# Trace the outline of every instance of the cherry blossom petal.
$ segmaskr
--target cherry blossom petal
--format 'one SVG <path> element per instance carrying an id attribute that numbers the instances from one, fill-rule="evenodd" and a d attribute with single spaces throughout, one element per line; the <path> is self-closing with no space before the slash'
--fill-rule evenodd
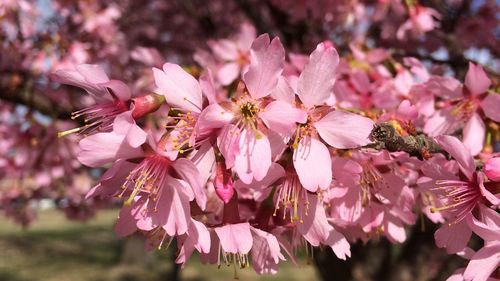
<path id="1" fill-rule="evenodd" d="M 219 104 L 215 103 L 206 107 L 200 114 L 195 128 L 198 134 L 202 135 L 206 134 L 214 129 L 221 128 L 229 124 L 234 117 L 232 113 L 223 109 Z"/>
<path id="2" fill-rule="evenodd" d="M 283 101 L 276 100 L 267 105 L 264 111 L 259 113 L 258 117 L 259 116 L 268 128 L 278 133 L 288 135 L 292 134 L 296 127 L 296 123 L 305 123 L 307 120 L 307 113 L 299 109 L 294 107 L 290 104 Z"/>
<path id="3" fill-rule="evenodd" d="M 188 227 L 188 231 L 185 235 L 179 236 L 177 241 L 180 248 L 176 259 L 176 263 L 181 264 L 186 263 L 191 256 L 195 249 L 201 253 L 209 253 L 211 246 L 211 240 L 210 233 L 204 224 L 196 220 L 192 219 Z"/>
<path id="4" fill-rule="evenodd" d="M 237 63 L 227 63 L 220 68 L 217 73 L 217 79 L 222 85 L 226 86 L 230 84 L 239 76 L 240 72 L 240 65 Z"/>
<path id="5" fill-rule="evenodd" d="M 321 201 L 316 199 L 318 195 L 308 194 L 309 208 L 307 215 L 302 219 L 304 220 L 296 225 L 297 229 L 312 246 L 318 246 L 322 243 L 326 242 L 330 236 L 330 232 L 335 229 L 328 223 L 326 213 Z"/>
<path id="6" fill-rule="evenodd" d="M 166 100 L 171 106 L 180 108 L 182 110 L 187 111 L 200 112 L 202 107 L 202 94 L 201 89 L 196 79 L 185 71 L 178 65 L 169 63 L 165 63 L 163 66 L 163 71 L 157 68 L 153 68 L 153 72 L 156 86 L 160 89 L 160 94 L 164 95 Z"/>
<path id="7" fill-rule="evenodd" d="M 450 254 L 456 253 L 462 251 L 466 246 L 470 238 L 472 233 L 467 224 L 465 220 L 459 222 L 454 224 L 444 224 L 435 232 L 434 236 L 436 241 L 436 245 L 440 248 L 446 248 L 446 251 Z"/>
<path id="8" fill-rule="evenodd" d="M 137 164 L 132 163 L 119 158 L 102 176 L 98 184 L 87 192 L 85 199 L 88 199 L 97 196 L 101 198 L 105 198 L 116 194 L 122 191 L 121 187 L 125 179 Z"/>
<path id="9" fill-rule="evenodd" d="M 384 208 L 381 204 L 373 203 L 369 206 L 370 207 L 365 209 L 358 221 L 364 232 L 370 232 L 378 227 L 383 223 L 385 215 Z"/>
<path id="10" fill-rule="evenodd" d="M 351 256 L 350 245 L 344 235 L 334 229 L 332 229 L 329 234 L 329 235 L 324 244 L 330 246 L 333 251 L 338 258 L 342 260 L 346 260 L 346 258 Z"/>
<path id="11" fill-rule="evenodd" d="M 130 206 L 123 206 L 120 210 L 120 211 L 117 222 L 114 229 L 116 234 L 120 237 L 123 237 L 128 236 L 132 234 L 137 230 L 136 223 L 137 220 L 131 215 L 132 207 Z"/>
<path id="12" fill-rule="evenodd" d="M 199 172 L 193 162 L 187 159 L 183 158 L 179 158 L 174 162 L 173 167 L 177 173 L 183 180 L 189 184 L 193 191 L 195 196 L 196 201 L 200 208 L 204 210 L 206 206 L 207 198 L 204 188 L 204 183 L 203 185 L 202 179 Z"/>
<path id="13" fill-rule="evenodd" d="M 301 184 L 308 190 L 315 193 L 318 189 L 325 189 L 329 187 L 332 180 L 331 159 L 328 149 L 322 142 L 314 138 L 307 137 L 301 140 L 298 145 L 297 149 L 294 150 L 293 159 L 293 163 Z"/>
<path id="14" fill-rule="evenodd" d="M 500 225 L 492 226 L 488 225 L 483 222 L 478 220 L 472 215 L 466 217 L 466 220 L 468 225 L 472 231 L 486 241 L 496 241 L 500 235 Z M 500 217 L 495 211 L 491 211 L 494 213 L 490 214 L 486 213 L 488 215 L 490 215 Z M 484 206 L 482 210 L 487 210 L 485 209 L 492 210 L 490 209 L 485 207 Z M 499 218 L 496 219 L 499 220 Z"/>
<path id="15" fill-rule="evenodd" d="M 481 204 L 478 206 L 480 207 L 481 215 L 481 221 L 485 223 L 489 229 L 492 229 L 498 231 L 500 230 L 500 214 L 498 213 L 494 210 Z"/>
<path id="16" fill-rule="evenodd" d="M 469 151 L 462 142 L 455 137 L 451 136 L 439 136 L 435 138 L 439 145 L 451 155 L 459 164 L 461 170 L 466 176 L 470 180 L 472 180 L 472 175 L 475 170 L 475 165 L 472 157 Z"/>
<path id="17" fill-rule="evenodd" d="M 484 281 L 489 280 L 488 278 L 496 269 L 497 271 L 500 264 L 500 244 L 497 240 L 494 244 L 486 246 L 477 251 L 470 261 L 464 272 L 464 279 L 474 281 Z"/>
<path id="18" fill-rule="evenodd" d="M 297 88 L 297 92 L 302 102 L 306 107 L 310 108 L 316 105 L 323 105 L 333 92 L 333 85 L 334 87 L 336 69 L 339 62 L 339 57 L 337 51 L 333 47 L 320 43 L 315 50 L 310 56 L 309 60 L 299 78 Z"/>
<path id="19" fill-rule="evenodd" d="M 237 224 L 229 224 L 219 227 L 214 228 L 215 231 L 220 240 L 221 245 L 223 250 L 228 253 L 238 254 L 247 254 L 251 250 L 253 243 L 253 238 L 251 234 L 250 227 L 250 223 L 239 223 Z"/>
<path id="20" fill-rule="evenodd" d="M 215 155 L 214 148 L 211 143 L 207 142 L 202 144 L 200 148 L 194 153 L 190 159 L 194 164 L 199 172 L 202 185 L 205 185 L 210 177 L 215 166 Z"/>
<path id="21" fill-rule="evenodd" d="M 143 150 L 139 147 L 135 147 L 129 146 L 127 142 L 124 142 L 125 136 L 111 132 L 109 133 L 98 133 L 87 137 L 81 140 L 79 144 L 81 150 L 77 156 L 78 160 L 83 164 L 90 167 L 98 167 L 121 158 L 129 159 L 143 156 Z"/>
<path id="22" fill-rule="evenodd" d="M 465 85 L 469 90 L 472 95 L 476 95 L 481 94 L 487 91 L 491 84 L 491 80 L 488 77 L 484 71 L 481 65 L 476 65 L 469 61 L 469 68 L 466 74 L 465 81 Z"/>
<path id="23" fill-rule="evenodd" d="M 245 183 L 251 183 L 253 179 L 260 181 L 265 177 L 271 164 L 271 149 L 269 141 L 266 135 L 260 133 L 260 136 L 256 136 L 255 132 L 247 130 L 243 130 L 239 140 L 240 152 L 235 156 L 234 169 L 238 175 L 239 178 Z"/>
<path id="24" fill-rule="evenodd" d="M 387 238 L 393 243 L 403 243 L 406 239 L 406 234 L 405 229 L 403 223 L 399 219 L 394 216 L 387 214 L 385 218 L 384 229 L 386 233 Z"/>
<path id="25" fill-rule="evenodd" d="M 243 75 L 243 79 L 250 94 L 254 99 L 262 98 L 270 94 L 276 86 L 283 69 L 285 55 L 285 51 L 278 37 L 274 38 L 271 42 L 268 34 L 263 34 L 254 41 L 250 52 L 251 54 L 251 62 L 248 71 Z"/>
<path id="26" fill-rule="evenodd" d="M 223 60 L 230 61 L 236 60 L 238 57 L 238 50 L 236 44 L 230 40 L 226 39 L 219 39 L 221 40 L 213 41 L 209 41 L 208 44 L 216 56 Z"/>
<path id="27" fill-rule="evenodd" d="M 463 97 L 462 84 L 456 79 L 452 77 L 440 76 L 432 76 L 423 86 L 434 95 L 446 99 L 457 99 Z"/>
<path id="28" fill-rule="evenodd" d="M 105 87 L 109 89 L 112 95 L 116 97 L 118 99 L 124 101 L 126 101 L 130 99 L 132 95 L 129 87 L 123 82 L 119 80 L 109 80 L 109 81 L 102 83 L 98 84 Z"/>
<path id="29" fill-rule="evenodd" d="M 428 119 L 423 128 L 423 131 L 430 136 L 437 136 L 445 134 L 452 133 L 458 125 L 459 123 L 453 114 L 448 110 L 443 109 L 441 110 L 435 111 L 433 115 Z"/>
<path id="30" fill-rule="evenodd" d="M 500 198 L 496 196 L 491 192 L 484 186 L 485 175 L 481 172 L 477 172 L 476 176 L 478 186 L 482 196 L 483 196 L 494 206 L 499 206 L 500 204 Z"/>
<path id="31" fill-rule="evenodd" d="M 481 107 L 487 117 L 497 122 L 500 122 L 500 112 L 499 108 L 500 102 L 500 94 L 496 93 L 491 93 L 493 94 L 489 94 L 482 100 L 481 105 Z"/>
<path id="32" fill-rule="evenodd" d="M 132 110 L 130 111 L 124 112 L 118 115 L 115 119 L 113 123 L 113 132 L 120 134 L 125 136 L 125 139 L 130 146 L 135 148 L 139 147 L 146 142 L 147 137 L 147 133 L 140 128 L 135 122 L 132 116 Z"/>
<path id="33" fill-rule="evenodd" d="M 256 31 L 255 27 L 251 24 L 247 23 L 242 23 L 244 24 L 241 24 L 239 32 L 236 39 L 236 43 L 239 49 L 242 50 L 249 50 L 251 47 L 253 41 L 255 40 L 256 36 Z"/>
<path id="34" fill-rule="evenodd" d="M 228 169 L 234 166 L 236 156 L 240 153 L 240 137 L 241 133 L 235 125 L 229 124 L 222 129 L 217 139 L 217 146 L 224 157 L 226 166 Z"/>
<path id="35" fill-rule="evenodd" d="M 265 200 L 268 196 L 272 190 L 271 185 L 281 178 L 285 175 L 285 171 L 283 167 L 276 163 L 272 163 L 265 177 L 261 181 L 253 180 L 249 185 L 240 180 L 236 181 L 234 186 L 238 192 L 238 197 L 246 199 L 251 199 L 259 202 Z"/>
<path id="36" fill-rule="evenodd" d="M 193 219 L 191 219 L 191 224 L 189 225 L 188 232 L 189 237 L 193 239 L 194 243 L 194 247 L 201 253 L 208 253 L 210 250 L 211 243 L 210 234 L 207 228 L 203 223 Z"/>
<path id="37" fill-rule="evenodd" d="M 283 101 L 293 105 L 295 101 L 295 94 L 288 81 L 282 76 L 280 76 L 277 86 L 271 94 L 271 98 L 272 97 L 277 100 Z"/>
<path id="38" fill-rule="evenodd" d="M 80 65 L 73 69 L 62 69 L 56 70 L 52 76 L 51 75 L 53 81 L 60 83 L 71 85 L 85 89 L 88 93 L 99 99 L 113 100 L 105 86 L 98 85 L 101 83 L 104 83 L 110 80 L 99 65 Z"/>
<path id="39" fill-rule="evenodd" d="M 359 147 L 370 143 L 369 136 L 375 124 L 371 119 L 345 111 L 340 110 L 336 110 L 331 112 L 314 124 L 314 126 L 323 140 L 333 147 L 342 149 Z"/>
<path id="40" fill-rule="evenodd" d="M 251 251 L 252 262 L 252 266 L 257 273 L 262 274 L 273 274 L 277 273 L 278 268 L 278 264 L 280 260 L 285 260 L 284 256 L 281 254 L 280 247 L 279 243 L 276 237 L 272 234 L 253 227 L 250 230 L 254 233 L 253 238 L 253 245 Z"/>
<path id="41" fill-rule="evenodd" d="M 363 170 L 362 166 L 357 162 L 347 158 L 341 157 L 332 157 L 332 169 L 333 169 L 332 173 L 334 178 L 338 181 L 344 185 L 350 186 L 354 186 L 358 183 L 360 179 L 360 175 Z"/>
<path id="42" fill-rule="evenodd" d="M 469 150 L 472 156 L 479 154 L 482 150 L 485 137 L 486 130 L 485 125 L 480 116 L 476 113 L 474 113 L 466 124 L 463 130 L 463 138 L 462 140 L 464 144 Z"/>
<path id="43" fill-rule="evenodd" d="M 209 69 L 207 69 L 207 72 L 201 75 L 199 79 L 199 81 L 200 87 L 207 98 L 209 102 L 209 104 L 212 104 L 217 102 L 217 94 L 214 83 L 212 71 Z"/>
<path id="44" fill-rule="evenodd" d="M 90 83 L 96 83 L 94 84 L 103 83 L 109 81 L 109 78 L 102 68 L 102 67 L 98 65 L 85 64 L 81 64 L 76 66 L 76 70 Z"/>
<path id="45" fill-rule="evenodd" d="M 169 176 L 169 178 L 165 181 L 169 184 L 162 187 L 160 196 L 157 203 L 154 203 L 157 209 L 151 211 L 153 212 L 152 221 L 154 225 L 163 227 L 163 228 L 169 236 L 182 235 L 188 231 L 188 225 L 191 219 L 190 214 L 189 198 L 182 190 L 184 187 L 179 181 Z"/>

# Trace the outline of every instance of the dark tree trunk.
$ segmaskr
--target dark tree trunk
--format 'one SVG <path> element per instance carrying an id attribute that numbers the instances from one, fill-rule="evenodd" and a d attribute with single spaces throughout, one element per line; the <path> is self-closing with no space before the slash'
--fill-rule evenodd
<path id="1" fill-rule="evenodd" d="M 423 281 L 427 280 L 438 281 L 445 280 L 458 268 L 464 265 L 464 261 L 456 256 L 450 256 L 443 250 L 435 246 L 434 237 L 435 227 L 428 228 L 423 231 L 416 224 L 408 233 L 407 241 L 400 245 L 389 243 L 384 237 L 379 242 L 374 241 L 364 245 L 359 242 L 351 245 L 351 258 L 346 261 L 339 260 L 330 248 L 319 249 L 315 251 L 314 258 L 318 272 L 323 280 L 362 281 Z"/>

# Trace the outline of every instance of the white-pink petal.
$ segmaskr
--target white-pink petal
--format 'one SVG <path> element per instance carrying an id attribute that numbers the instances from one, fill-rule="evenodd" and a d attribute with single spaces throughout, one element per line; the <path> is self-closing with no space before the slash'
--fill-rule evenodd
<path id="1" fill-rule="evenodd" d="M 113 132 L 107 133 L 98 133 L 87 137 L 81 140 L 79 144 L 81 150 L 77 156 L 78 160 L 83 164 L 90 167 L 98 167 L 108 163 L 110 163 L 118 159 L 127 159 L 139 157 L 144 155 L 142 148 L 130 146 L 125 140 L 126 135 L 117 134 Z"/>
<path id="2" fill-rule="evenodd" d="M 197 80 L 185 71 L 178 65 L 169 63 L 165 63 L 163 66 L 163 71 L 157 68 L 153 68 L 153 72 L 156 86 L 159 88 L 161 94 L 165 96 L 167 103 L 174 107 L 178 107 L 182 110 L 187 111 L 200 112 L 202 108 L 202 92 Z"/>
<path id="3" fill-rule="evenodd" d="M 344 235 L 334 229 L 332 229 L 329 234 L 328 238 L 325 242 L 326 245 L 330 246 L 334 253 L 339 259 L 346 260 L 346 258 L 351 256 L 350 245 Z"/>
<path id="4" fill-rule="evenodd" d="M 485 125 L 482 119 L 478 113 L 474 112 L 470 119 L 467 122 L 463 130 L 463 138 L 462 140 L 465 146 L 468 148 L 471 155 L 475 156 L 480 153 L 483 148 L 486 130 Z"/>
<path id="5" fill-rule="evenodd" d="M 475 166 L 474 161 L 469 151 L 462 142 L 455 137 L 451 136 L 439 136 L 435 138 L 439 145 L 451 155 L 459 164 L 461 170 L 466 176 L 470 180 L 472 180 L 472 175 L 475 170 Z"/>
<path id="6" fill-rule="evenodd" d="M 331 157 L 327 147 L 320 141 L 314 138 L 306 137 L 301 140 L 298 145 L 293 154 L 293 163 L 301 184 L 308 190 L 315 193 L 318 189 L 327 189 L 330 185 L 332 178 Z"/>
<path id="7" fill-rule="evenodd" d="M 345 111 L 340 110 L 336 110 L 331 112 L 314 124 L 315 127 L 323 140 L 333 147 L 342 149 L 359 147 L 370 143 L 369 136 L 375 124 L 371 119 Z"/>
<path id="8" fill-rule="evenodd" d="M 500 94 L 496 93 L 491 93 L 493 94 L 489 94 L 482 100 L 481 105 L 481 107 L 487 117 L 497 122 L 500 122 Z"/>
<path id="9" fill-rule="evenodd" d="M 446 251 L 451 254 L 459 252 L 463 250 L 466 246 L 470 238 L 472 233 L 467 224 L 465 220 L 454 224 L 444 224 L 435 232 L 434 236 L 436 241 L 436 245 L 440 248 L 446 248 Z"/>
<path id="10" fill-rule="evenodd" d="M 253 238 L 251 234 L 250 227 L 250 223 L 240 223 L 236 224 L 229 224 L 219 227 L 214 228 L 216 233 L 219 238 L 222 248 L 226 253 L 241 254 L 246 254 L 250 251 L 253 244 Z"/>
<path id="11" fill-rule="evenodd" d="M 317 195 L 308 194 L 309 203 L 310 201 L 309 209 L 306 216 L 303 219 L 303 221 L 297 224 L 297 229 L 312 246 L 318 246 L 322 243 L 324 244 L 328 239 L 333 228 L 329 223 L 327 219 L 325 209 L 323 206 L 322 201 L 316 199 Z"/>
<path id="12" fill-rule="evenodd" d="M 270 129 L 278 133 L 288 135 L 292 134 L 296 127 L 296 123 L 305 123 L 307 120 L 307 113 L 302 110 L 295 107 L 287 102 L 276 100 L 267 105 L 264 111 L 260 112 L 258 115 L 266 125 Z"/>
<path id="13" fill-rule="evenodd" d="M 207 198 L 201 176 L 199 172 L 193 162 L 187 159 L 183 158 L 179 158 L 174 162 L 173 167 L 179 176 L 186 182 L 187 182 L 192 189 L 197 203 L 202 210 L 204 210 L 206 206 Z"/>
<path id="14" fill-rule="evenodd" d="M 222 130 L 217 138 L 217 146 L 224 157 L 226 166 L 228 169 L 233 167 L 235 160 L 236 156 L 240 153 L 240 137 L 241 133 L 237 127 L 232 124 L 227 124 Z"/>
<path id="15" fill-rule="evenodd" d="M 333 85 L 334 87 L 336 69 L 339 62 L 339 56 L 336 50 L 331 46 L 325 46 L 324 43 L 319 43 L 315 51 L 310 56 L 309 60 L 299 78 L 297 88 L 297 92 L 302 102 L 306 107 L 310 108 L 316 105 L 323 105 L 333 92 Z"/>
<path id="16" fill-rule="evenodd" d="M 487 281 L 492 273 L 499 268 L 500 264 L 500 242 L 497 241 L 490 245 L 485 246 L 478 251 L 473 256 L 467 267 L 464 272 L 464 279 L 474 281 Z"/>
<path id="17" fill-rule="evenodd" d="M 263 34 L 254 41 L 250 52 L 251 56 L 251 62 L 248 71 L 243 75 L 243 79 L 250 94 L 254 99 L 262 98 L 270 94 L 276 86 L 283 69 L 285 56 L 285 51 L 278 37 L 274 38 L 271 42 L 268 34 Z"/>
<path id="18" fill-rule="evenodd" d="M 258 137 L 255 132 L 248 130 L 242 130 L 239 142 L 239 153 L 235 156 L 234 169 L 240 179 L 245 183 L 249 184 L 254 179 L 258 181 L 262 180 L 266 175 L 271 164 L 271 150 L 270 143 L 266 135 L 260 133 Z"/>
<path id="19" fill-rule="evenodd" d="M 465 85 L 469 90 L 472 95 L 476 95 L 481 94 L 487 91 L 491 84 L 491 81 L 486 74 L 483 69 L 481 65 L 476 65 L 469 61 L 469 68 L 466 74 L 465 81 Z"/>
<path id="20" fill-rule="evenodd" d="M 226 86 L 230 84 L 239 76 L 241 69 L 240 65 L 237 63 L 226 63 L 218 70 L 217 75 L 217 79 L 222 85 Z"/>
<path id="21" fill-rule="evenodd" d="M 131 92 L 129 87 L 123 82 L 119 80 L 109 80 L 109 81 L 102 83 L 101 83 L 97 85 L 103 86 L 109 89 L 112 95 L 113 95 L 120 100 L 125 101 L 129 100 L 131 97 Z"/>
<path id="22" fill-rule="evenodd" d="M 271 94 L 271 97 L 277 100 L 283 101 L 288 103 L 290 104 L 294 104 L 295 100 L 295 93 L 294 91 L 287 80 L 287 79 L 282 76 L 280 76 L 277 86 Z"/>
<path id="23" fill-rule="evenodd" d="M 163 186 L 161 195 L 157 204 L 157 210 L 152 212 L 153 225 L 162 226 L 163 228 L 169 236 L 182 235 L 188 231 L 188 225 L 191 219 L 189 201 L 188 197 L 182 189 L 186 188 L 178 181 L 170 177 L 166 181 L 168 185 Z"/>

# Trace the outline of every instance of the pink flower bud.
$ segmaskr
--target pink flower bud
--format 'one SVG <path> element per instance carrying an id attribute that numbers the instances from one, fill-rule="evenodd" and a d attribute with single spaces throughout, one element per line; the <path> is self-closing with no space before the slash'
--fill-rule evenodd
<path id="1" fill-rule="evenodd" d="M 234 183 L 231 175 L 231 171 L 226 169 L 225 164 L 222 162 L 216 164 L 216 174 L 214 184 L 216 193 L 222 201 L 226 204 L 230 201 L 234 194 Z"/>
<path id="2" fill-rule="evenodd" d="M 322 42 L 324 44 L 325 48 L 335 48 L 335 46 L 333 42 L 329 40 L 326 40 Z"/>
<path id="3" fill-rule="evenodd" d="M 495 157 L 490 159 L 484 164 L 483 170 L 487 177 L 491 180 L 496 181 L 500 181 L 500 157 Z"/>
<path id="4" fill-rule="evenodd" d="M 146 115 L 155 111 L 166 101 L 163 95 L 159 95 L 152 93 L 137 97 L 133 98 L 134 108 L 132 114 L 133 118 L 136 120 L 145 116 Z"/>

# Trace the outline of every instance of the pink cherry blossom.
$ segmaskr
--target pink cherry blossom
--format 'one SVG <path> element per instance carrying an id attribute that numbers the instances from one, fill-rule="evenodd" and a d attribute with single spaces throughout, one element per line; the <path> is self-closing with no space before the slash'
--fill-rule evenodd
<path id="1" fill-rule="evenodd" d="M 483 113 L 489 118 L 497 122 L 500 120 L 500 116 L 497 116 L 497 111 L 493 108 L 500 102 L 498 95 L 486 93 L 491 83 L 491 82 L 481 66 L 477 66 L 470 62 L 464 85 L 465 87 L 462 91 L 461 95 L 459 90 L 456 95 L 452 96 L 458 100 L 450 100 L 444 109 L 438 110 L 434 114 L 427 122 L 424 128 L 425 132 L 433 136 L 450 133 L 459 127 L 463 126 L 464 143 L 472 155 L 476 155 L 482 150 L 485 137 L 486 127 L 480 115 L 479 109 L 482 109 Z M 459 84 L 452 88 L 460 88 Z"/>

